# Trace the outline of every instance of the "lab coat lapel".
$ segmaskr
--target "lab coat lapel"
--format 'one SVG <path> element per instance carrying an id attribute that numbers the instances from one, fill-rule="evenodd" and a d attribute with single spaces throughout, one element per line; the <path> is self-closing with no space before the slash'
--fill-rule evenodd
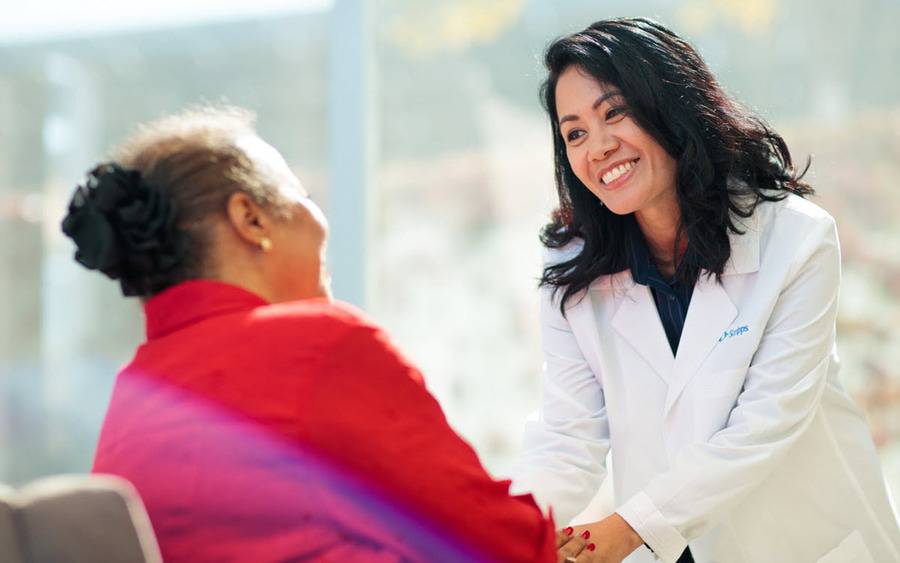
<path id="1" fill-rule="evenodd" d="M 668 412 L 688 382 L 697 372 L 703 362 L 717 344 L 720 337 L 737 317 L 738 311 L 722 285 L 714 277 L 703 275 L 696 283 L 679 344 L 666 401 L 665 411 Z"/>
<path id="2" fill-rule="evenodd" d="M 612 321 L 613 328 L 653 369 L 664 382 L 669 382 L 674 359 L 651 293 L 649 287 L 631 282 L 632 286 L 623 297 Z"/>
<path id="3" fill-rule="evenodd" d="M 739 313 L 728 295 L 722 282 L 704 272 L 696 283 L 679 344 L 665 406 L 665 414 L 669 412 L 689 381 L 698 371 L 705 360 L 718 343 L 721 336 L 731 325 Z M 759 233 L 758 214 L 754 213 L 750 218 L 732 217 L 744 234 L 729 233 L 731 255 L 724 269 L 723 280 L 731 276 L 750 274 L 759 270 Z"/>

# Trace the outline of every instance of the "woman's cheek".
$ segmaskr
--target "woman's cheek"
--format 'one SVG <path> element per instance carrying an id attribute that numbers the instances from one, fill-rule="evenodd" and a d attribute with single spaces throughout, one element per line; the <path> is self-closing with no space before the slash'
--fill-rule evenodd
<path id="1" fill-rule="evenodd" d="M 578 179 L 583 181 L 582 165 L 580 161 L 577 147 L 568 147 L 566 152 L 568 161 L 570 166 L 572 170 L 575 174 Z"/>
<path id="2" fill-rule="evenodd" d="M 573 166 L 573 171 L 575 171 L 576 175 L 585 186 L 590 186 L 590 177 L 588 172 L 589 168 L 583 151 L 580 151 L 576 156 L 575 163 Z"/>

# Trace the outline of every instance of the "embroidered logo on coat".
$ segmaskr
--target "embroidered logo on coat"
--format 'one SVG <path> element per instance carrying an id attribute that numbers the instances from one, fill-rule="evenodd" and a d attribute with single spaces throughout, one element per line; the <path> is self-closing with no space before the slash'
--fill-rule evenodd
<path id="1" fill-rule="evenodd" d="M 739 336 L 749 332 L 748 326 L 744 325 L 737 328 L 723 332 L 722 336 L 718 340 L 718 342 L 722 342 L 727 339 L 733 337 Z"/>

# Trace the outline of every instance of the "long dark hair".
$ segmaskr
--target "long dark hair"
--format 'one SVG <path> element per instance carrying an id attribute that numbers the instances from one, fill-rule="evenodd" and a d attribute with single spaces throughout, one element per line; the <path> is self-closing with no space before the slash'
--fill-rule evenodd
<path id="1" fill-rule="evenodd" d="M 554 93 L 560 74 L 574 65 L 601 83 L 617 87 L 627 103 L 628 114 L 677 161 L 676 188 L 681 214 L 681 236 L 687 236 L 687 249 L 676 269 L 677 279 L 692 286 L 703 272 L 720 277 L 731 252 L 728 231 L 741 234 L 732 217 L 749 218 L 761 201 L 777 201 L 792 193 L 802 196 L 813 194 L 813 189 L 801 179 L 810 165 L 796 172 L 786 142 L 761 119 L 748 112 L 726 94 L 696 50 L 668 28 L 642 17 L 598 21 L 584 30 L 555 40 L 546 51 L 544 61 L 549 74 L 541 89 L 541 98 L 551 122 L 559 206 L 541 232 L 540 241 L 548 248 L 561 248 L 577 237 L 583 240 L 582 250 L 575 258 L 545 267 L 539 285 L 564 290 L 560 306 L 564 314 L 566 303 L 599 276 L 627 270 L 627 230 L 633 217 L 613 214 L 575 175 L 567 159 L 565 140 L 561 136 Z"/>

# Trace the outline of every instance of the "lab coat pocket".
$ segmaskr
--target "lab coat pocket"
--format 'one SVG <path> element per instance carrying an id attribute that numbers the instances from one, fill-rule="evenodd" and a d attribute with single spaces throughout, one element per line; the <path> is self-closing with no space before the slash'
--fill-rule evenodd
<path id="1" fill-rule="evenodd" d="M 861 533 L 857 529 L 849 535 L 834 549 L 821 558 L 817 560 L 817 563 L 873 563 L 872 557 L 864 541 Z"/>
<path id="2" fill-rule="evenodd" d="M 695 379 L 692 393 L 694 397 L 693 408 L 695 428 L 697 432 L 696 438 L 703 440 L 707 439 L 714 433 L 724 428 L 740 394 L 747 369 L 738 369 L 724 370 L 700 375 Z"/>

